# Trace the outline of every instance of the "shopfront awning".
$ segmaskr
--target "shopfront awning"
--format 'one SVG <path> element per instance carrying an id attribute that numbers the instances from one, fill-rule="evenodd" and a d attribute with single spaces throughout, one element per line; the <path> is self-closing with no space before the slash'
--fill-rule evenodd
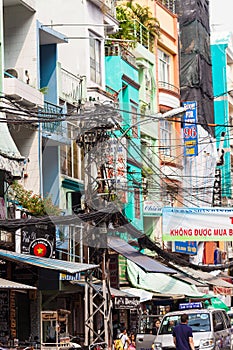
<path id="1" fill-rule="evenodd" d="M 143 254 L 138 251 L 125 241 L 121 239 L 118 237 L 108 237 L 108 248 L 109 248 L 115 251 L 123 256 L 127 259 L 133 262 L 137 265 L 142 269 L 148 273 L 157 273 L 172 274 L 176 273 L 176 271 L 172 269 L 165 266 L 151 258 Z"/>
<path id="2" fill-rule="evenodd" d="M 1 289 L 5 289 L 22 290 L 36 290 L 37 288 L 35 287 L 20 283 L 15 282 L 0 278 L 0 291 Z"/>
<path id="3" fill-rule="evenodd" d="M 130 295 L 134 295 L 140 298 L 140 302 L 144 302 L 147 301 L 152 300 L 153 296 L 153 293 L 151 292 L 149 292 L 143 289 L 137 288 L 125 288 L 127 289 L 123 289 L 123 291 L 132 294 Z"/>
<path id="4" fill-rule="evenodd" d="M 191 285 L 166 274 L 160 273 L 147 273 L 138 266 L 131 261 L 127 260 L 127 274 L 130 281 L 134 287 L 161 294 L 161 296 L 178 296 L 182 295 L 190 297 L 202 297 L 204 293 L 200 293 L 197 289 L 195 285 Z"/>
<path id="5" fill-rule="evenodd" d="M 186 278 L 191 278 L 197 282 L 193 283 L 197 286 L 201 283 L 206 285 L 212 287 L 215 294 L 228 295 L 233 295 L 233 284 L 217 276 L 212 275 L 211 273 L 198 270 L 185 266 L 177 266 L 179 265 L 173 263 L 172 265 L 176 270 L 177 268 L 177 273 L 176 277 L 181 279 Z M 183 277 L 179 276 L 183 275 Z"/>
<path id="6" fill-rule="evenodd" d="M 54 270 L 71 274 L 73 274 L 90 270 L 97 268 L 99 265 L 88 264 L 82 263 L 70 262 L 62 260 L 55 259 L 49 258 L 43 258 L 35 256 L 17 253 L 15 252 L 3 250 L 0 249 L 0 258 L 19 263 L 35 266 L 39 268 L 44 268 Z"/>

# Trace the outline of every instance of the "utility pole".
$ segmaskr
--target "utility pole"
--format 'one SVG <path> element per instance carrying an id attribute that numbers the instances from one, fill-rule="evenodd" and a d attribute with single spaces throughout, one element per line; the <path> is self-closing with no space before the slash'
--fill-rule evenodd
<path id="1" fill-rule="evenodd" d="M 100 265 L 97 278 L 102 280 L 101 291 L 93 282 L 93 277 L 86 278 L 85 291 L 85 338 L 84 345 L 94 345 L 98 343 L 106 343 L 109 347 L 111 343 L 111 314 L 112 309 L 110 287 L 110 281 L 107 266 L 108 266 L 107 247 L 107 232 L 105 218 L 99 224 L 89 225 L 86 229 L 82 231 L 82 239 L 88 253 L 87 262 L 98 262 Z M 82 148 L 84 153 L 85 185 L 85 208 L 86 212 L 97 212 L 105 207 L 107 202 L 101 195 L 104 181 L 102 168 L 106 161 L 109 152 L 108 145 L 108 141 L 112 130 L 116 129 L 116 123 L 113 117 L 119 117 L 118 113 L 116 113 L 113 105 L 96 104 L 92 113 L 87 113 L 85 117 L 81 120 L 78 129 L 79 133 L 76 140 L 77 144 Z"/>

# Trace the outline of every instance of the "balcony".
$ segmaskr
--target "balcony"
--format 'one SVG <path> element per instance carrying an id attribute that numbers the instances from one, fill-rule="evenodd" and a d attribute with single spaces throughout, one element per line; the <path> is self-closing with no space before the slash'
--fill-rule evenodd
<path id="1" fill-rule="evenodd" d="M 73 105 L 79 105 L 85 103 L 87 97 L 86 88 L 86 78 L 87 77 L 83 76 L 82 77 L 74 75 L 68 71 L 60 67 L 59 66 L 58 73 L 59 97 L 64 101 L 65 101 Z"/>
<path id="2" fill-rule="evenodd" d="M 35 6 L 35 0 L 3 0 L 3 5 L 4 7 L 13 6 L 23 6 L 29 10 L 30 11 L 34 12 L 36 11 Z"/>
<path id="3" fill-rule="evenodd" d="M 115 16 L 116 0 L 88 0 L 93 3 L 100 8 L 103 12 L 107 12 L 113 16 Z"/>
<path id="4" fill-rule="evenodd" d="M 130 64 L 135 67 L 137 67 L 136 62 L 136 58 L 128 49 L 123 46 L 119 44 L 106 44 L 105 47 L 105 56 L 119 56 L 124 60 Z"/>
<path id="5" fill-rule="evenodd" d="M 154 46 L 155 36 L 150 33 L 150 32 L 143 24 L 136 20 L 133 20 L 133 29 L 135 40 L 136 41 L 147 49 L 151 52 L 154 52 Z"/>
<path id="6" fill-rule="evenodd" d="M 18 74 L 17 70 L 13 69 L 4 72 L 4 90 L 5 96 L 15 100 L 16 101 L 21 105 L 28 108 L 35 108 L 42 107 L 44 104 L 44 95 L 37 89 L 31 86 L 18 78 Z"/>
<path id="7" fill-rule="evenodd" d="M 53 122 L 49 121 L 47 122 L 43 122 L 42 125 L 42 131 L 45 132 L 45 135 L 52 134 L 54 134 L 63 135 L 67 129 L 63 128 L 63 124 L 62 120 L 60 123 L 59 121 Z M 62 107 L 58 106 L 48 102 L 45 102 L 44 104 L 44 108 L 40 110 L 43 112 L 42 117 L 50 118 L 48 117 L 55 118 L 55 117 L 58 119 L 63 117 L 62 112 L 63 114 L 63 110 Z"/>
<path id="8" fill-rule="evenodd" d="M 167 106 L 168 107 L 172 108 L 176 108 L 180 106 L 180 92 L 179 87 L 173 85 L 169 83 L 163 81 L 159 81 L 158 83 L 159 93 L 159 105 Z"/>
<path id="9" fill-rule="evenodd" d="M 175 1 L 177 0 L 158 0 L 159 4 L 160 3 L 170 11 L 175 14 Z"/>

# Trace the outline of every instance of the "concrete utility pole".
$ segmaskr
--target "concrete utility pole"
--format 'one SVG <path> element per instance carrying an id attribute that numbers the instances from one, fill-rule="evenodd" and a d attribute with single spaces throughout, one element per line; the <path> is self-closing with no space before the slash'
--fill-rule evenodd
<path id="1" fill-rule="evenodd" d="M 91 345 L 93 347 L 99 343 L 105 343 L 109 348 L 111 344 L 111 322 L 112 306 L 110 290 L 110 281 L 107 267 L 108 263 L 107 253 L 107 231 L 104 217 L 101 223 L 93 227 L 93 223 L 86 228 L 86 232 L 83 231 L 82 239 L 88 253 L 86 255 L 86 261 L 91 262 L 91 255 L 95 259 L 99 258 L 100 269 L 96 277 L 102 281 L 101 289 L 94 284 L 91 276 L 86 279 L 85 290 L 85 338 L 84 345 Z M 113 105 L 109 105 L 96 104 L 92 112 L 87 114 L 81 121 L 79 127 L 79 134 L 76 140 L 77 144 L 83 149 L 85 157 L 84 163 L 85 175 L 85 210 L 88 212 L 94 212 L 104 208 L 107 202 L 100 195 L 103 179 L 101 175 L 101 168 L 106 162 L 109 150 L 107 141 L 112 130 L 116 129 L 116 124 L 114 117 L 119 117 L 118 113 L 116 113 Z"/>

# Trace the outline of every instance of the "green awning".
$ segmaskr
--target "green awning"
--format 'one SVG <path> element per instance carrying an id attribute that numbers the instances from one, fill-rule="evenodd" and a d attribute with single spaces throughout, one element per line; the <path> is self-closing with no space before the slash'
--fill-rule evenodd
<path id="1" fill-rule="evenodd" d="M 223 309 L 227 311 L 231 310 L 230 309 L 220 298 L 214 296 L 210 296 L 210 297 L 211 298 L 204 303 L 208 302 L 209 303 L 208 308 Z M 209 295 L 205 296 L 203 297 L 209 297 L 207 296 Z"/>
<path id="2" fill-rule="evenodd" d="M 129 260 L 127 260 L 127 273 L 130 281 L 135 288 L 140 288 L 167 296 L 171 296 L 173 297 L 182 295 L 192 297 L 202 297 L 204 293 L 200 293 L 195 286 L 181 281 L 173 277 L 166 274 L 160 273 L 147 273 L 138 266 Z"/>

